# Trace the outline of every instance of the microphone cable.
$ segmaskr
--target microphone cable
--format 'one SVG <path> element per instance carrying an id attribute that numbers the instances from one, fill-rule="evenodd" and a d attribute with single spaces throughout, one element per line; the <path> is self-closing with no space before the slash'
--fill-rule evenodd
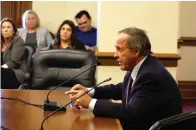
<path id="1" fill-rule="evenodd" d="M 43 108 L 43 105 L 35 104 L 22 100 L 18 98 L 10 97 L 1 97 L 1 99 L 4 99 L 16 101 L 20 102 L 24 104 L 31 105 L 36 107 Z"/>

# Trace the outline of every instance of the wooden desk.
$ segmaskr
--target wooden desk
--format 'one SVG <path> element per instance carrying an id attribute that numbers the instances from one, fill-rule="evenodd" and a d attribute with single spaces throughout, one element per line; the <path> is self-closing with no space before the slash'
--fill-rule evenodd
<path id="1" fill-rule="evenodd" d="M 79 129 L 86 130 L 117 130 L 122 129 L 119 123 L 119 120 L 115 119 L 94 117 L 94 115 L 88 110 L 87 109 L 83 110 L 79 110 L 70 108 L 70 106 L 67 106 L 67 108 L 66 112 L 58 112 L 46 120 L 44 124 L 44 130 L 81 130 Z M 12 130 L 38 130 L 40 127 L 41 123 L 45 116 L 49 114 L 51 112 L 46 112 L 41 108 L 24 104 L 19 102 L 9 100 L 5 99 L 1 99 L 1 121 L 2 125 Z M 48 92 L 48 90 L 1 90 L 1 96 L 6 97 L 15 97 L 35 104 L 39 104 L 43 105 L 43 103 L 46 98 L 46 96 Z M 49 98 L 49 99 L 53 101 L 57 101 L 60 105 L 66 104 L 69 100 L 67 96 L 63 93 L 66 92 L 61 90 L 57 90 L 52 92 Z"/>

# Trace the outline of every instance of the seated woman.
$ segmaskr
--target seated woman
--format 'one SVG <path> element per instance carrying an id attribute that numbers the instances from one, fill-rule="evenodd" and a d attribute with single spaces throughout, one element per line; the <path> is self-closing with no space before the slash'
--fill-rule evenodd
<path id="1" fill-rule="evenodd" d="M 65 49 L 70 48 L 81 50 L 86 50 L 86 49 L 83 43 L 78 39 L 76 37 L 74 28 L 75 26 L 73 22 L 69 20 L 65 20 L 65 22 L 64 20 L 58 29 L 56 36 L 56 39 L 54 40 L 54 44 L 50 47 L 55 48 L 61 48 Z"/>
<path id="2" fill-rule="evenodd" d="M 25 78 L 25 72 L 22 70 L 24 70 L 21 64 L 25 53 L 24 41 L 23 40 L 17 33 L 17 29 L 12 20 L 7 18 L 4 18 L 1 22 L 1 88 L 4 89 L 11 89 L 18 88 L 20 84 L 24 82 Z"/>
<path id="3" fill-rule="evenodd" d="M 41 27 L 40 28 L 40 23 L 38 15 L 32 10 L 26 10 L 22 17 L 22 22 L 23 28 L 18 29 L 19 33 L 19 36 L 21 36 L 27 45 L 28 44 L 34 46 L 37 50 L 41 50 L 48 49 L 48 47 L 53 39 L 50 33 L 47 28 Z"/>

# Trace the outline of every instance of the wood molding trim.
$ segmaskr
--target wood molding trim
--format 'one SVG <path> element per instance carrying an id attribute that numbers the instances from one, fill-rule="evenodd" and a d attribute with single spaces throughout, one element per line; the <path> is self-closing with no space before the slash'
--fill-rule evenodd
<path id="1" fill-rule="evenodd" d="M 163 53 L 155 53 L 151 55 L 155 56 L 165 67 L 177 67 L 178 63 L 178 60 L 182 58 L 177 54 L 171 54 L 167 53 L 169 54 Z M 114 52 L 97 52 L 96 55 L 99 61 L 102 66 L 118 66 L 118 65 L 115 58 L 114 57 Z"/>
<path id="2" fill-rule="evenodd" d="M 182 46 L 196 46 L 196 37 L 180 37 L 180 39 L 178 39 L 178 48 L 180 48 Z"/>
<path id="3" fill-rule="evenodd" d="M 183 99 L 196 99 L 196 81 L 178 81 L 178 86 L 179 86 L 182 98 Z"/>

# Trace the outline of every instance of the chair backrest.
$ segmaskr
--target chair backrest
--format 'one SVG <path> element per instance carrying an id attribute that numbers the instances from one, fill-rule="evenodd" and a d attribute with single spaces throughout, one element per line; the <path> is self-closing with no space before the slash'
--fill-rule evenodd
<path id="1" fill-rule="evenodd" d="M 25 45 L 25 52 L 22 63 L 21 62 L 21 67 L 20 67 L 24 72 L 29 73 L 31 72 L 32 64 L 32 56 L 35 52 L 35 48 L 29 45 Z"/>
<path id="2" fill-rule="evenodd" d="M 152 127 L 148 130 L 196 130 L 196 111 L 191 111 L 193 112 L 189 112 L 180 114 L 166 118 L 159 121 L 158 121 L 152 125 Z"/>
<path id="3" fill-rule="evenodd" d="M 32 57 L 35 52 L 36 49 L 33 47 L 29 45 L 25 45 L 25 49 L 27 54 L 26 60 L 27 62 L 27 66 L 30 68 L 32 68 Z"/>
<path id="4" fill-rule="evenodd" d="M 71 78 L 83 71 L 87 69 L 91 66 L 97 63 L 96 57 L 92 52 L 76 50 L 68 49 L 50 49 L 52 50 L 48 50 L 37 52 L 35 53 L 33 57 L 33 61 L 32 82 L 32 88 L 35 89 L 50 89 Z M 64 88 L 69 87 L 69 88 L 76 84 L 81 84 L 87 87 L 90 87 L 94 85 L 95 73 L 96 67 L 93 68 L 74 79 L 67 83 L 62 85 L 60 88 Z"/>

